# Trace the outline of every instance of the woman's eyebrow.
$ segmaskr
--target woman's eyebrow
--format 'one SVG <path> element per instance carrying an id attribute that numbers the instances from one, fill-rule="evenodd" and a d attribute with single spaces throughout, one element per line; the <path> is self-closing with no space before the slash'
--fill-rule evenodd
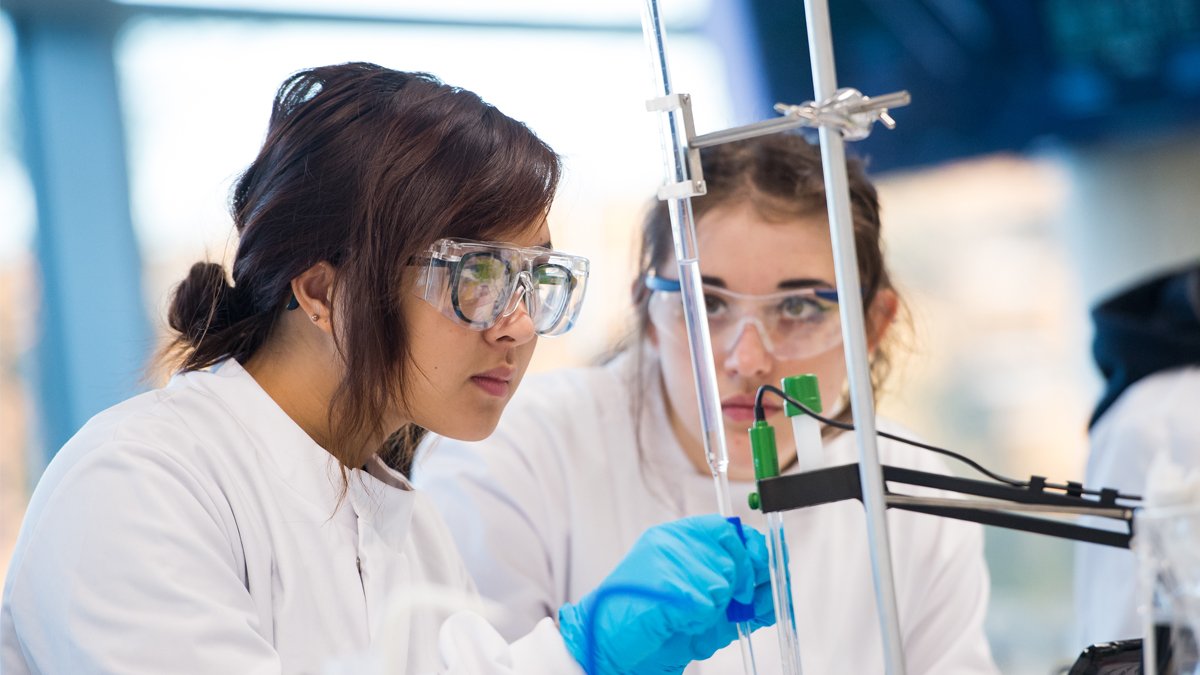
<path id="1" fill-rule="evenodd" d="M 798 288 L 810 288 L 814 287 L 827 288 L 832 288 L 833 284 L 825 280 L 810 278 L 796 278 L 781 280 L 777 285 L 779 289 L 784 290 Z M 724 288 L 728 286 L 722 278 L 713 276 L 702 275 L 701 279 L 703 284 Z"/>
<path id="2" fill-rule="evenodd" d="M 809 278 L 796 278 L 792 279 L 783 280 L 778 283 L 778 288 L 783 289 L 801 288 L 822 287 L 829 288 L 834 285 L 824 280 Z"/>

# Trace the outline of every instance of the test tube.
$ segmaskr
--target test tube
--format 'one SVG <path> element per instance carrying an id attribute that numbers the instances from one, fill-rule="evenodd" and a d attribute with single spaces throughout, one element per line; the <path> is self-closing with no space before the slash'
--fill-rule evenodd
<path id="1" fill-rule="evenodd" d="M 791 592 L 789 559 L 782 512 L 771 512 L 766 514 L 770 574 L 776 618 L 776 627 L 780 650 L 783 675 L 802 675 L 798 641 Z M 774 428 L 764 420 L 758 420 L 749 430 L 750 442 L 756 477 L 759 481 L 777 476 L 779 471 Z M 749 505 L 756 510 L 759 506 L 757 493 L 752 493 Z"/>

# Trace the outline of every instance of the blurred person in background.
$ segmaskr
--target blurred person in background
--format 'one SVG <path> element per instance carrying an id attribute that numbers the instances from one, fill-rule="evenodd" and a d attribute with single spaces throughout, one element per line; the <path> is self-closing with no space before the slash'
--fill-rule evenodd
<path id="1" fill-rule="evenodd" d="M 506 636 L 519 636 L 606 576 L 647 526 L 712 509 L 715 490 L 704 450 L 667 206 L 658 202 L 645 221 L 633 295 L 635 332 L 606 364 L 537 375 L 514 399 L 492 437 L 478 443 L 432 438 L 421 449 L 413 477 L 443 511 L 482 593 L 509 610 L 500 627 Z M 764 517 L 746 504 L 755 477 L 746 430 L 753 422 L 753 400 L 758 387 L 795 374 L 816 373 L 829 416 L 850 421 L 834 269 L 819 148 L 798 134 L 779 134 L 705 149 L 701 157 L 708 194 L 693 200 L 700 264 L 730 460 L 734 515 L 761 526 Z M 996 673 L 983 627 L 989 588 L 979 525 L 911 513 L 887 513 L 904 649 L 909 674 Z M 863 509 L 857 502 L 845 502 L 789 512 L 785 518 L 802 663 L 805 674 L 883 673 L 884 664 Z M 850 193 L 874 384 L 880 387 L 887 372 L 886 338 L 901 305 L 883 257 L 878 195 L 858 162 L 850 162 Z M 880 438 L 880 460 L 889 464 L 945 473 L 943 461 L 925 451 Z M 766 397 L 767 420 L 777 427 L 780 465 L 795 472 L 795 445 L 778 399 Z M 827 426 L 823 431 L 825 465 L 857 462 L 854 436 Z M 731 647 L 686 672 L 723 675 L 741 670 L 738 651 Z M 756 633 L 758 673 L 782 672 L 773 634 Z M 905 433 L 896 423 L 881 418 L 880 430 Z"/>
<path id="2" fill-rule="evenodd" d="M 581 663 L 596 662 L 594 673 L 673 672 L 729 643 L 737 635 L 725 612 L 731 600 L 753 605 L 752 627 L 772 621 L 764 538 L 748 527 L 744 543 L 734 526 L 715 514 L 651 527 L 596 590 L 537 623 L 516 640 L 505 640 L 482 618 L 470 579 L 444 523 L 406 478 L 420 428 L 468 441 L 487 437 L 523 377 L 539 335 L 559 335 L 574 324 L 587 281 L 587 260 L 552 250 L 546 215 L 558 184 L 560 158 L 529 130 L 474 95 L 425 75 L 354 63 L 296 72 L 279 88 L 262 151 L 235 184 L 231 209 L 239 240 L 230 283 L 223 265 L 197 262 L 176 290 L 168 313 L 174 339 L 162 357 L 176 373 L 167 386 L 129 399 L 93 417 L 54 457 L 32 495 L 6 581 L 0 613 L 0 670 L 7 675 L 30 673 L 312 673 L 359 653 L 381 673 L 582 673 Z M 651 597 L 620 592 L 634 585 Z"/>
<path id="3" fill-rule="evenodd" d="M 1092 312 L 1094 328 L 1093 357 L 1105 381 L 1105 390 L 1089 422 L 1089 451 L 1085 484 L 1094 488 L 1109 487 L 1130 494 L 1144 495 L 1148 467 L 1161 452 L 1177 466 L 1188 471 L 1200 467 L 1200 319 L 1200 260 L 1132 285 L 1098 304 Z M 1143 637 L 1142 621 L 1138 611 L 1137 559 L 1132 551 L 1085 543 L 1076 544 L 1075 605 L 1080 645 Z M 1089 524 L 1099 526 L 1104 519 L 1089 519 Z"/>

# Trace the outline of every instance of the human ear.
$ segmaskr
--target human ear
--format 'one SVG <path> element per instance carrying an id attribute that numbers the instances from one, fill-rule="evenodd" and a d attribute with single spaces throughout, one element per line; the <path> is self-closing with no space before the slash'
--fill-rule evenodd
<path id="1" fill-rule="evenodd" d="M 657 333 L 655 327 L 652 322 L 648 321 L 647 320 L 644 334 L 649 347 L 657 351 L 659 346 Z"/>
<path id="2" fill-rule="evenodd" d="M 868 331 L 867 338 L 869 351 L 874 351 L 882 342 L 895 320 L 899 309 L 899 300 L 896 292 L 888 287 L 877 292 L 867 313 L 868 323 Z"/>
<path id="3" fill-rule="evenodd" d="M 336 272 L 332 265 L 322 260 L 291 280 L 291 287 L 298 307 L 309 319 L 315 325 L 328 333 L 332 333 L 332 302 Z"/>
<path id="4" fill-rule="evenodd" d="M 647 307 L 650 291 L 646 286 L 644 281 L 645 275 L 641 273 L 633 282 L 630 289 L 632 302 L 636 312 L 639 316 L 643 313 L 648 311 Z M 646 340 L 650 347 L 657 349 L 658 345 L 658 338 L 654 325 L 647 317 L 645 323 L 645 329 L 644 333 Z"/>

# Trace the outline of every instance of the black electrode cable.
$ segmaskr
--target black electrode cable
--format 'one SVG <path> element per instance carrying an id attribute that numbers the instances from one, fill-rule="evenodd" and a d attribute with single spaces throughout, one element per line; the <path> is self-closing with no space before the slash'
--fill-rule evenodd
<path id="1" fill-rule="evenodd" d="M 1014 479 L 993 472 L 972 459 L 954 451 L 894 435 L 887 432 L 877 430 L 877 435 L 895 441 L 941 454 L 966 464 L 980 473 L 998 482 L 1020 488 L 1031 488 L 1031 482 Z M 854 425 L 827 418 L 822 416 L 790 396 L 777 387 L 770 385 L 762 385 L 757 389 L 754 405 L 755 421 L 765 421 L 765 413 L 762 402 L 764 393 L 768 391 L 777 395 L 809 416 L 829 426 L 849 431 L 855 431 Z M 1089 489 L 1076 485 L 1063 485 L 1044 483 L 1044 487 L 1048 488 L 1097 496 L 1102 494 L 1100 490 Z M 1118 494 L 1121 499 L 1141 501 L 1141 496 Z"/>

